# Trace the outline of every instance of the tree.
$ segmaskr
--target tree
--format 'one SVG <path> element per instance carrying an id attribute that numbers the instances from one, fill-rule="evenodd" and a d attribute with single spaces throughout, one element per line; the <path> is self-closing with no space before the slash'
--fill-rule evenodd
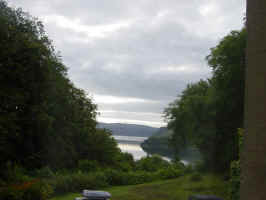
<path id="1" fill-rule="evenodd" d="M 188 144 L 196 145 L 202 153 L 205 163 L 208 168 L 221 173 L 229 173 L 231 160 L 238 160 L 238 138 L 236 133 L 238 128 L 243 127 L 243 110 L 245 59 L 246 33 L 246 29 L 239 31 L 233 31 L 221 40 L 217 46 L 211 49 L 211 53 L 207 57 L 208 64 L 212 68 L 213 76 L 206 81 L 201 80 L 197 83 L 189 84 L 180 97 L 166 108 L 166 116 L 168 120 L 168 126 L 174 130 L 172 142 L 177 150 Z"/>
<path id="2" fill-rule="evenodd" d="M 8 7 L 4 1 L 0 0 L 0 114 L 0 168 L 4 166 L 8 161 L 15 162 L 27 169 L 34 169 L 46 166 L 54 168 L 72 168 L 77 166 L 79 160 L 95 160 L 101 164 L 111 164 L 114 162 L 112 156 L 119 151 L 116 143 L 106 131 L 96 130 L 96 106 L 83 90 L 76 88 L 72 82 L 67 78 L 67 69 L 63 64 L 60 57 L 55 51 L 50 41 L 45 33 L 42 23 L 20 9 L 15 9 Z"/>
<path id="3" fill-rule="evenodd" d="M 168 119 L 168 127 L 174 131 L 174 134 L 172 135 L 171 142 L 175 149 L 177 154 L 183 149 L 188 146 L 197 146 L 200 150 L 204 158 L 209 167 L 211 164 L 213 154 L 212 153 L 215 148 L 213 139 L 214 140 L 215 138 L 213 134 L 215 131 L 215 110 L 212 93 L 213 89 L 211 86 L 209 81 L 204 81 L 202 80 L 197 83 L 189 84 L 185 90 L 183 91 L 181 96 L 165 110 L 166 116 Z"/>
<path id="4" fill-rule="evenodd" d="M 211 52 L 207 59 L 209 65 L 212 69 L 213 75 L 211 79 L 214 90 L 214 98 L 216 113 L 215 119 L 216 133 L 215 146 L 219 146 L 221 148 L 216 148 L 215 153 L 217 159 L 215 160 L 221 171 L 227 170 L 232 160 L 238 159 L 238 142 L 237 129 L 243 127 L 244 97 L 245 67 L 246 32 L 243 28 L 241 31 L 233 31 L 221 40 L 221 41 L 216 47 L 211 49 Z"/>

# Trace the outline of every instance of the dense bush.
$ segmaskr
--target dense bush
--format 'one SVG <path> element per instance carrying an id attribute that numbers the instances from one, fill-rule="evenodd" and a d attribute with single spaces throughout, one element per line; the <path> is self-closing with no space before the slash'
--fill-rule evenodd
<path id="1" fill-rule="evenodd" d="M 147 182 L 150 182 L 156 179 L 156 176 L 152 173 L 147 172 L 143 171 L 137 171 L 123 172 L 111 169 L 106 171 L 105 172 L 108 183 L 111 185 L 130 185 L 139 184 Z"/>
<path id="2" fill-rule="evenodd" d="M 202 160 L 200 161 L 195 162 L 195 163 L 193 167 L 195 170 L 195 171 L 203 173 L 207 171 L 206 170 L 205 164 Z"/>
<path id="3" fill-rule="evenodd" d="M 94 171 L 100 168 L 100 167 L 99 163 L 95 160 L 80 160 L 78 163 L 78 169 L 79 169 L 84 172 L 87 172 Z"/>
<path id="4" fill-rule="evenodd" d="M 107 180 L 103 172 L 87 173 L 77 172 L 75 173 L 63 175 L 58 175 L 48 181 L 54 189 L 55 193 L 58 194 L 66 193 L 71 192 L 76 192 L 80 191 L 85 188 L 92 189 L 102 188 L 108 186 Z"/>
<path id="5" fill-rule="evenodd" d="M 141 160 L 136 161 L 136 168 L 137 170 L 141 170 L 145 171 L 154 172 L 161 169 L 166 168 L 170 166 L 170 163 L 167 161 L 161 158 L 160 156 L 156 155 L 151 155 L 153 156 L 149 156 L 139 159 Z"/>
<path id="6" fill-rule="evenodd" d="M 53 178 L 55 175 L 53 171 L 48 167 L 47 166 L 42 168 L 41 168 L 34 171 L 33 175 L 39 178 Z"/>
<path id="7" fill-rule="evenodd" d="M 152 171 L 139 171 L 141 170 L 135 171 L 134 170 L 128 171 L 123 171 L 109 168 L 102 171 L 98 170 L 93 172 L 81 172 L 81 171 L 70 173 L 63 174 L 59 174 L 55 175 L 52 179 L 47 179 L 47 181 L 53 188 L 56 194 L 61 194 L 69 192 L 78 192 L 84 189 L 100 189 L 109 186 L 128 185 L 132 185 L 145 183 L 150 182 L 157 180 L 163 180 L 168 179 L 177 178 L 185 174 L 184 169 L 177 168 L 173 165 L 166 167 L 156 171 L 150 172 Z"/>
<path id="8" fill-rule="evenodd" d="M 15 163 L 9 162 L 7 162 L 5 166 L 2 169 L 1 173 L 0 180 L 2 179 L 2 185 L 5 185 L 5 183 L 14 184 L 18 184 L 29 181 L 30 179 L 26 174 L 26 170 L 22 167 Z"/>
<path id="9" fill-rule="evenodd" d="M 0 199 L 7 200 L 45 200 L 47 199 L 52 195 L 53 191 L 52 187 L 46 182 L 45 181 L 37 180 L 33 180 L 31 181 L 25 182 L 21 184 L 13 185 L 9 185 L 0 189 Z"/>
<path id="10" fill-rule="evenodd" d="M 127 172 L 130 171 L 134 170 L 136 167 L 136 163 L 134 159 L 132 154 L 124 152 L 119 152 L 121 153 L 117 155 L 117 161 L 115 167 L 114 165 L 115 169 L 116 169 Z"/>
<path id="11" fill-rule="evenodd" d="M 240 172 L 241 174 L 240 166 L 240 162 L 239 160 L 237 161 L 233 161 L 231 164 L 231 171 L 230 188 L 230 196 L 231 200 L 239 200 L 240 198 L 240 192 L 239 194 L 240 186 Z"/>
<path id="12" fill-rule="evenodd" d="M 160 170 L 156 172 L 156 174 L 159 180 L 169 179 L 176 178 L 177 178 L 184 175 L 185 174 L 183 169 L 182 171 L 180 168 L 176 168 L 171 166 L 172 167 L 170 167 L 163 169 Z"/>
<path id="13" fill-rule="evenodd" d="M 202 180 L 202 175 L 197 172 L 195 172 L 190 176 L 190 180 L 194 182 L 197 182 Z"/>
<path id="14" fill-rule="evenodd" d="M 240 187 L 241 175 L 240 160 L 236 160 L 231 163 L 231 170 L 230 187 L 230 199 L 233 200 L 239 200 L 240 198 L 240 192 L 239 194 Z M 238 130 L 239 144 L 240 154 L 241 152 L 243 140 L 243 129 L 239 128 Z"/>
<path id="15" fill-rule="evenodd" d="M 193 166 L 190 164 L 186 166 L 184 170 L 184 173 L 189 174 L 195 171 Z"/>

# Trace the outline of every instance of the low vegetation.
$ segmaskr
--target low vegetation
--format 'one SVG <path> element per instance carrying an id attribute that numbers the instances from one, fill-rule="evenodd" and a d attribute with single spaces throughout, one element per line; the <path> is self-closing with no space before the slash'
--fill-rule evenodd
<path id="1" fill-rule="evenodd" d="M 170 163 L 157 156 L 151 156 L 136 161 L 128 159 L 120 162 L 121 168 L 119 166 L 111 168 L 104 167 L 100 167 L 97 163 L 88 161 L 82 161 L 81 168 L 77 168 L 73 170 L 66 170 L 66 169 L 54 171 L 47 167 L 30 172 L 16 165 L 15 166 L 11 165 L 8 166 L 9 173 L 7 176 L 8 182 L 2 182 L 2 186 L 0 189 L 0 195 L 1 199 L 13 200 L 20 199 L 45 199 L 50 196 L 73 192 L 78 192 L 85 188 L 96 189 L 106 188 L 111 186 L 134 185 L 156 181 L 178 178 L 190 172 L 189 167 L 185 167 L 183 164 L 178 162 L 174 163 Z M 125 154 L 125 157 L 131 155 Z M 32 192 L 31 196 L 28 195 Z"/>
<path id="2" fill-rule="evenodd" d="M 227 194 L 227 183 L 220 178 L 216 176 L 212 175 L 203 175 L 201 180 L 195 182 L 191 176 L 193 175 L 186 175 L 172 180 L 158 181 L 150 183 L 143 184 L 131 186 L 127 186 L 109 187 L 104 189 L 112 194 L 112 200 L 145 200 L 149 199 L 164 200 L 166 199 L 171 200 L 187 200 L 189 196 L 196 193 L 199 194 L 213 194 L 218 196 L 224 198 L 224 200 L 228 200 Z M 51 199 L 52 200 L 72 200 L 77 197 L 82 195 L 79 193 L 69 193 L 62 196 L 58 196 Z"/>

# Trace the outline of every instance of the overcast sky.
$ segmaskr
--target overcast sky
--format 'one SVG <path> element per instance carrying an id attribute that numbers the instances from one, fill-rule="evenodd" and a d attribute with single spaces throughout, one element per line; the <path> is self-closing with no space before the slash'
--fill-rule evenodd
<path id="1" fill-rule="evenodd" d="M 85 90 L 98 106 L 98 111 L 101 113 L 97 120 L 105 122 L 117 122 L 143 124 L 158 127 L 164 125 L 162 114 L 165 107 L 178 96 L 187 84 L 209 77 L 211 72 L 206 63 L 205 58 L 209 53 L 209 49 L 214 46 L 227 34 L 232 30 L 239 30 L 243 25 L 243 20 L 245 13 L 245 0 L 239 0 L 9 0 L 10 5 L 21 8 L 42 21 L 49 36 L 57 50 L 61 52 L 64 64 L 69 68 L 69 76 L 76 86 Z"/>

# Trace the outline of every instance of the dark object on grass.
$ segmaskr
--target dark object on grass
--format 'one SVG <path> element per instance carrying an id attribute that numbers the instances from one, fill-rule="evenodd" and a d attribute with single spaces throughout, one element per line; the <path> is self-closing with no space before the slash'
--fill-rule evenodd
<path id="1" fill-rule="evenodd" d="M 83 190 L 82 195 L 84 196 L 82 197 L 78 197 L 74 199 L 76 200 L 109 200 L 111 196 L 111 194 L 107 192 L 103 191 L 87 190 Z"/>
<path id="2" fill-rule="evenodd" d="M 190 200 L 224 200 L 222 198 L 212 195 L 192 195 L 187 199 Z"/>

